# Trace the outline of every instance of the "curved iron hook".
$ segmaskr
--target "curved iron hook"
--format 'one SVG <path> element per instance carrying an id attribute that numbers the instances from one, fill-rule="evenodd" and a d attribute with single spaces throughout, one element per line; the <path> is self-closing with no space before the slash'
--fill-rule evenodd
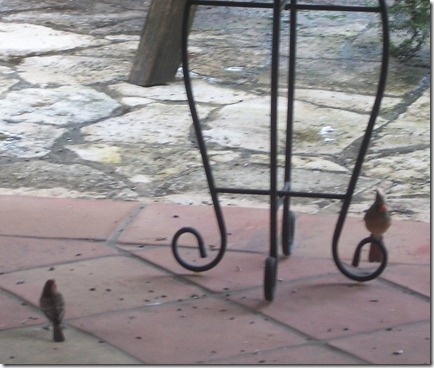
<path id="1" fill-rule="evenodd" d="M 192 85 L 189 73 L 188 46 L 188 31 L 190 19 L 191 0 L 187 0 L 185 5 L 182 30 L 182 67 L 183 71 L 185 88 L 198 144 L 204 167 L 219 229 L 221 238 L 221 245 L 216 257 L 210 262 L 201 266 L 193 265 L 183 260 L 180 255 L 178 249 L 178 240 L 180 236 L 186 233 L 190 233 L 196 237 L 198 243 L 200 258 L 206 258 L 207 254 L 202 236 L 197 230 L 191 227 L 186 227 L 182 228 L 175 233 L 172 242 L 172 251 L 177 261 L 185 268 L 195 272 L 201 272 L 206 271 L 216 266 L 222 259 L 226 250 L 227 242 L 227 234 L 222 211 L 220 205 L 216 188 L 210 165 L 199 119 L 194 100 L 192 89 Z"/>
<path id="2" fill-rule="evenodd" d="M 365 271 L 355 269 L 351 269 L 343 264 L 339 257 L 338 250 L 338 243 L 344 224 L 345 220 L 357 182 L 368 147 L 376 119 L 379 113 L 381 102 L 385 89 L 387 76 L 389 56 L 389 31 L 387 11 L 385 0 L 379 0 L 379 7 L 381 15 L 383 41 L 382 60 L 379 83 L 377 89 L 376 98 L 359 152 L 356 162 L 338 219 L 333 237 L 332 250 L 334 262 L 339 270 L 346 276 L 351 279 L 358 281 L 368 281 L 377 277 L 382 273 L 386 266 L 387 260 L 387 251 L 384 245 L 372 240 L 379 245 L 383 256 L 383 260 L 379 267 L 374 272 L 368 273 Z M 354 257 L 355 259 L 360 251 L 361 246 L 367 243 L 367 239 L 371 242 L 371 238 L 366 238 L 359 243 Z"/>
<path id="3" fill-rule="evenodd" d="M 375 243 L 381 249 L 382 255 L 382 260 L 379 267 L 373 273 L 369 274 L 374 278 L 378 277 L 383 271 L 387 265 L 388 253 L 383 241 L 370 236 L 371 237 L 364 238 L 358 245 L 354 254 L 352 265 L 354 267 L 358 267 L 360 262 L 361 251 L 364 245 L 369 244 Z"/>

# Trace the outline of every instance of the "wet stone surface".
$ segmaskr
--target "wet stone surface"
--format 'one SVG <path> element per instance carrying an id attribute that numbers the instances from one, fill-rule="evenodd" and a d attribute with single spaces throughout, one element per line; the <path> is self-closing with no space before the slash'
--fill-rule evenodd
<path id="1" fill-rule="evenodd" d="M 0 181 L 0 194 L 21 194 L 168 202 L 187 204 L 210 204 L 210 199 L 180 72 L 175 82 L 162 86 L 143 88 L 127 82 L 150 1 L 50 1 L 0 0 L 0 169 L 3 175 Z M 377 15 L 368 13 L 320 12 L 300 12 L 298 19 L 297 69 L 294 111 L 293 189 L 326 192 L 345 191 L 374 100 L 381 57 L 381 48 Z M 269 189 L 269 106 L 271 14 L 269 10 L 214 7 L 199 7 L 189 41 L 190 65 L 194 91 L 216 181 L 222 186 Z M 415 59 L 406 63 L 391 59 L 386 93 L 349 213 L 360 216 L 373 200 L 373 188 L 380 186 L 389 199 L 394 217 L 429 221 L 430 175 L 430 122 L 429 47 L 428 43 Z M 282 24 L 281 73 L 279 108 L 279 176 L 282 177 L 284 159 L 287 66 L 289 50 L 287 39 L 289 20 L 285 18 Z M 339 202 L 303 198 L 293 200 L 295 211 L 338 213 Z M 242 195 L 226 195 L 221 197 L 224 205 L 268 206 L 268 198 Z"/>

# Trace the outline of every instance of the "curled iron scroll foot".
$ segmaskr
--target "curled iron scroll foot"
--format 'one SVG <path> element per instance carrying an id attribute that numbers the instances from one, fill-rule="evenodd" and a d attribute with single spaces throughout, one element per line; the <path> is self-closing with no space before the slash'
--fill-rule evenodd
<path id="1" fill-rule="evenodd" d="M 386 267 L 388 259 L 388 255 L 387 250 L 383 242 L 379 240 L 372 237 L 367 237 L 360 241 L 356 248 L 351 265 L 343 263 L 340 259 L 337 249 L 337 243 L 334 243 L 333 248 L 333 256 L 335 263 L 340 271 L 346 276 L 351 279 L 360 282 L 364 282 L 372 280 L 376 278 L 383 272 Z M 378 266 L 379 267 L 374 268 L 372 263 L 369 264 L 372 265 L 367 268 L 365 267 L 359 267 L 361 255 L 362 248 L 365 244 L 375 243 L 379 248 L 382 255 L 382 259 Z"/>
<path id="2" fill-rule="evenodd" d="M 181 256 L 179 252 L 179 246 L 178 241 L 181 236 L 186 233 L 191 234 L 196 238 L 199 251 L 200 258 L 205 258 L 208 256 L 203 239 L 200 233 L 195 229 L 191 227 L 183 227 L 176 232 L 172 240 L 172 244 L 171 244 L 173 255 L 180 265 L 189 270 L 196 272 L 203 272 L 208 270 L 214 267 L 219 263 L 223 256 L 225 252 L 226 245 L 226 241 L 225 236 L 222 240 L 222 244 L 216 258 L 215 258 L 210 262 L 206 264 L 202 265 L 194 265 L 184 260 Z"/>
<path id="3" fill-rule="evenodd" d="M 364 245 L 374 243 L 378 246 L 382 254 L 382 259 L 378 267 L 372 272 L 365 272 L 361 271 L 361 274 L 354 278 L 355 280 L 360 281 L 368 281 L 373 279 L 379 276 L 383 272 L 386 267 L 388 258 L 388 253 L 383 241 L 377 239 L 373 237 L 367 237 L 360 241 L 355 251 L 352 263 L 352 267 L 358 267 L 360 262 L 361 254 L 362 249 Z"/>
<path id="4" fill-rule="evenodd" d="M 359 266 L 362 247 L 366 244 L 370 243 L 368 244 L 375 243 L 379 247 L 383 256 L 382 257 L 383 263 L 385 258 L 387 262 L 387 250 L 382 240 L 379 240 L 373 237 L 367 237 L 362 240 L 358 245 L 354 254 L 352 265 L 355 267 Z"/>

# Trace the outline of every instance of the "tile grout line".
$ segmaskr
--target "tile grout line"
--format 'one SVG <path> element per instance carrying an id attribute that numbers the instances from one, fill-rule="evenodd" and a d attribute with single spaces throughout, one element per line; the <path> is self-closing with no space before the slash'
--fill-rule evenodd
<path id="1" fill-rule="evenodd" d="M 115 349 L 132 358 L 144 364 L 146 364 L 143 360 L 120 347 L 112 343 L 107 341 L 99 336 L 90 331 L 86 330 L 83 329 L 75 325 L 70 325 L 69 328 L 73 328 L 79 331 L 84 334 L 89 336 L 97 340 L 98 340 L 99 343 L 103 343 L 104 345 L 108 345 Z"/>
<path id="2" fill-rule="evenodd" d="M 393 288 L 417 298 L 426 302 L 430 303 L 431 301 L 431 297 L 427 296 L 422 293 L 415 290 L 410 287 L 405 286 L 400 284 L 386 279 L 382 277 L 378 277 L 378 281 Z"/>
<path id="3" fill-rule="evenodd" d="M 398 328 L 403 327 L 415 325 L 420 325 L 426 323 L 430 323 L 430 319 L 429 318 L 426 318 L 422 319 L 406 322 L 396 324 L 390 327 L 384 328 L 384 327 L 376 329 L 365 331 L 361 331 L 348 334 L 348 335 L 332 337 L 328 339 L 324 339 L 323 341 L 327 344 L 332 343 L 336 341 L 343 340 L 353 337 L 363 335 L 367 335 L 379 332 L 386 331 L 391 331 Z"/>
<path id="4" fill-rule="evenodd" d="M 116 245 L 118 240 L 124 231 L 134 220 L 139 214 L 141 211 L 147 207 L 147 204 L 141 203 L 143 204 L 138 204 L 138 206 L 132 209 L 127 215 L 117 226 L 107 238 L 106 237 L 105 243 L 110 246 L 114 248 Z"/>

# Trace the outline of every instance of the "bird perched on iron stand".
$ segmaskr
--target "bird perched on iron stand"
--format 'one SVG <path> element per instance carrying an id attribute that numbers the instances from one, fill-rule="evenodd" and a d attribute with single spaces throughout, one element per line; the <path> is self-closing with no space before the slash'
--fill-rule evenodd
<path id="1" fill-rule="evenodd" d="M 376 189 L 376 196 L 375 201 L 372 205 L 366 212 L 364 218 L 365 223 L 366 227 L 371 233 L 371 237 L 372 237 L 381 242 L 382 242 L 383 238 L 383 234 L 387 231 L 391 224 L 391 216 L 386 203 L 384 196 L 379 189 Z M 371 243 L 368 258 L 369 262 L 382 262 L 383 258 L 383 254 L 380 247 L 376 243 Z"/>
<path id="2" fill-rule="evenodd" d="M 65 340 L 65 338 L 62 329 L 62 323 L 64 316 L 65 311 L 64 300 L 62 295 L 57 289 L 56 283 L 54 279 L 49 279 L 51 280 L 47 280 L 43 289 L 42 294 L 40 298 L 40 307 L 42 311 L 48 319 L 53 325 L 53 340 L 57 342 L 61 342 Z"/>

